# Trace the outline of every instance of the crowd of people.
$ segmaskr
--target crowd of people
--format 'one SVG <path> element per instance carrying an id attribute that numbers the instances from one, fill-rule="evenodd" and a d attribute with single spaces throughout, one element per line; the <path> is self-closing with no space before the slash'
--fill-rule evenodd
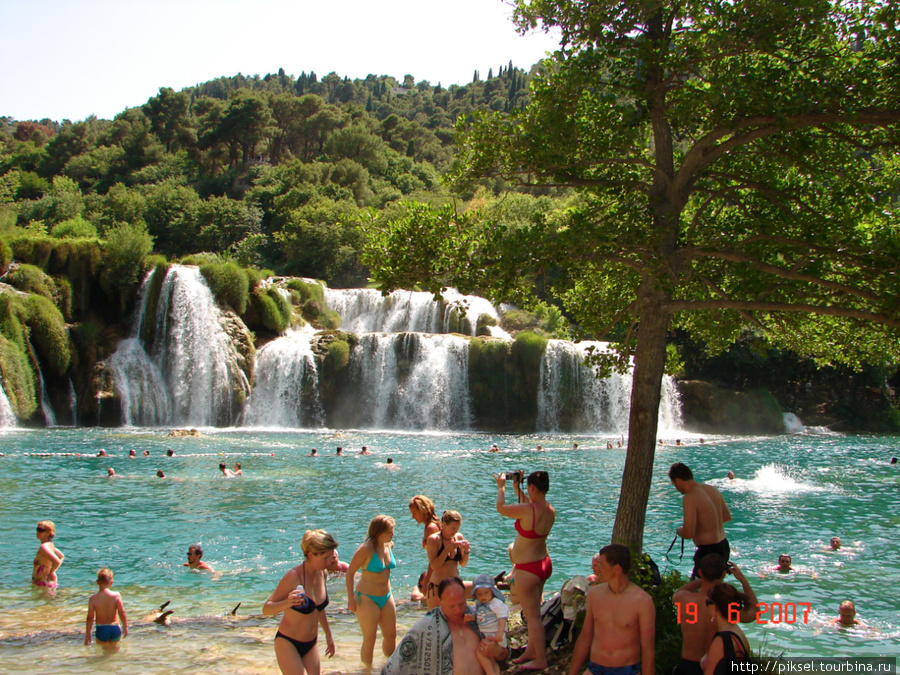
<path id="1" fill-rule="evenodd" d="M 263 616 L 282 616 L 273 643 L 278 666 L 283 673 L 320 673 L 319 630 L 324 634 L 326 656 L 336 653 L 326 610 L 330 603 L 326 583 L 329 572 L 345 574 L 348 610 L 354 614 L 362 635 L 360 662 L 371 669 L 379 631 L 385 663 L 382 675 L 500 674 L 499 664 L 512 656 L 507 632 L 510 609 L 493 576 L 481 573 L 468 582 L 460 578 L 469 561 L 470 545 L 461 532 L 462 514 L 447 509 L 438 517 L 433 500 L 420 494 L 409 499 L 409 515 L 423 527 L 424 568 L 412 597 L 425 603 L 428 612 L 397 642 L 397 609 L 390 578 L 397 565 L 393 540 L 396 521 L 389 515 L 376 515 L 369 523 L 365 537 L 348 563 L 338 560 L 338 542 L 324 529 L 307 530 L 301 541 L 302 563 L 286 572 L 262 607 Z M 732 515 L 721 493 L 713 486 L 696 481 L 688 466 L 675 462 L 667 473 L 672 484 L 682 496 L 683 521 L 675 533 L 695 543 L 691 580 L 673 594 L 683 638 L 682 655 L 674 675 L 716 675 L 732 672 L 732 665 L 750 659 L 750 646 L 739 624 L 756 620 L 757 598 L 741 568 L 729 560 L 731 549 L 724 530 Z M 590 675 L 653 675 L 655 668 L 655 607 L 650 595 L 630 579 L 631 554 L 627 546 L 612 544 L 602 547 L 592 560 L 593 582 L 585 598 L 586 617 L 574 646 L 569 675 L 581 673 L 586 662 Z M 512 662 L 520 671 L 541 671 L 548 667 L 547 644 L 541 613 L 544 585 L 554 569 L 546 543 L 557 513 L 546 497 L 551 486 L 547 472 L 537 470 L 526 477 L 522 471 L 495 475 L 497 513 L 514 521 L 515 538 L 507 549 L 513 572 L 507 579 L 511 603 L 520 607 L 528 635 L 524 648 Z M 111 590 L 114 572 L 106 566 L 97 572 L 98 592 L 89 598 L 84 641 L 112 648 L 129 633 L 122 595 Z M 58 584 L 57 572 L 66 558 L 53 542 L 56 531 L 53 521 L 41 520 L 36 527 L 40 545 L 33 564 L 32 584 L 52 592 Z M 185 568 L 213 572 L 199 544 L 189 546 Z M 834 625 L 864 626 L 850 600 L 842 602 Z M 787 574 L 793 569 L 790 555 L 782 553 L 774 570 Z M 228 478 L 242 475 L 240 463 L 230 470 L 221 462 L 218 469 Z M 723 580 L 729 572 L 741 586 L 741 591 Z M 831 538 L 831 551 L 842 548 L 840 537 Z M 515 498 L 506 503 L 510 487 Z"/>

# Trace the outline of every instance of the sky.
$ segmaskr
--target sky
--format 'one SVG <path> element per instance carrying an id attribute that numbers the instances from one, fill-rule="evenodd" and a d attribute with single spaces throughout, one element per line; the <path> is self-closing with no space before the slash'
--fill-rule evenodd
<path id="1" fill-rule="evenodd" d="M 482 78 L 509 62 L 526 70 L 558 45 L 558 38 L 539 30 L 521 37 L 511 22 L 512 7 L 502 0 L 0 0 L 0 115 L 19 120 L 82 120 L 91 115 L 109 120 L 128 107 L 140 106 L 165 86 L 177 90 L 222 76 L 276 73 L 282 67 L 288 76 L 313 71 L 321 78 L 331 71 L 354 80 L 371 74 L 392 76 L 401 81 L 405 75 L 445 86 L 470 82 L 477 68 Z"/>

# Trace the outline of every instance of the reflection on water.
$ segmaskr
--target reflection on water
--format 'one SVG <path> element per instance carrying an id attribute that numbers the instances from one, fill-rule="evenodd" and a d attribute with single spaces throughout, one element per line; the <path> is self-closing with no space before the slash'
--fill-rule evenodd
<path id="1" fill-rule="evenodd" d="M 463 575 L 509 570 L 506 547 L 514 535 L 511 523 L 494 511 L 495 486 L 489 475 L 500 471 L 548 469 L 551 479 L 549 498 L 559 513 L 549 544 L 555 568 L 547 590 L 557 589 L 567 577 L 589 571 L 591 555 L 610 538 L 626 450 L 605 448 L 616 437 L 346 432 L 209 431 L 202 438 L 166 438 L 163 431 L 52 430 L 4 432 L 0 443 L 0 647 L 4 672 L 277 673 L 272 645 L 279 618 L 261 618 L 261 606 L 286 571 L 301 561 L 299 541 L 306 528 L 323 527 L 336 535 L 342 560 L 349 560 L 373 515 L 386 512 L 398 521 L 395 537 L 398 566 L 391 577 L 396 599 L 406 599 L 425 563 L 420 527 L 408 517 L 407 501 L 415 493 L 429 494 L 440 509 L 458 509 L 463 515 L 462 533 L 472 544 L 472 558 Z M 795 656 L 881 655 L 899 652 L 896 598 L 885 591 L 900 584 L 897 537 L 899 468 L 887 465 L 895 451 L 892 438 L 802 434 L 773 438 L 695 438 L 681 432 L 681 447 L 669 440 L 658 449 L 647 517 L 645 547 L 664 568 L 690 569 L 690 542 L 682 562 L 666 563 L 663 555 L 681 519 L 680 498 L 665 476 L 671 462 L 682 461 L 723 491 L 734 517 L 726 527 L 735 555 L 763 602 L 810 603 L 809 622 L 756 625 L 747 630 L 753 644 Z M 122 592 L 132 628 L 118 655 L 82 646 L 86 603 L 100 566 L 115 569 L 115 590 Z M 339 648 L 335 660 L 323 659 L 323 673 L 358 673 L 359 629 L 347 610 L 343 578 L 330 580 L 328 616 Z M 57 596 L 50 598 L 29 588 L 30 564 L 37 546 L 33 525 L 43 517 L 56 521 L 56 544 L 66 555 Z M 848 597 L 875 632 L 838 631 L 825 625 Z M 183 568 L 188 544 L 200 542 L 217 575 L 192 573 Z M 797 572 L 786 576 L 768 572 L 781 552 L 791 553 Z M 170 627 L 149 622 L 154 609 L 167 599 L 175 613 Z M 400 633 L 420 616 L 420 610 L 405 604 L 398 609 Z M 226 481 L 216 466 L 241 461 L 245 478 Z M 827 549 L 834 534 L 846 543 L 839 552 Z M 388 473 L 382 464 L 391 455 L 400 470 Z M 357 456 L 360 446 L 368 445 L 374 456 Z M 237 618 L 227 615 L 238 602 L 242 603 Z M 110 466 L 121 478 L 104 478 Z M 485 452 L 496 441 L 503 452 Z M 171 478 L 154 478 L 159 467 Z M 307 457 L 313 446 L 323 457 Z M 339 444 L 347 456 L 334 457 Z M 102 447 L 109 457 L 95 457 Z"/>

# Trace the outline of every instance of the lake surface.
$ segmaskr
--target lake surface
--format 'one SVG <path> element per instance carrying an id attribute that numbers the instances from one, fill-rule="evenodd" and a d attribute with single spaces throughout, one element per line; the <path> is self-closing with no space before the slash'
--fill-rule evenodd
<path id="1" fill-rule="evenodd" d="M 202 438 L 170 438 L 160 429 L 58 429 L 3 431 L 0 443 L 0 671 L 9 673 L 104 672 L 177 673 L 278 673 L 272 645 L 279 618 L 262 618 L 261 607 L 287 569 L 301 562 L 300 539 L 306 529 L 324 527 L 339 540 L 341 558 L 349 561 L 373 516 L 384 512 L 397 520 L 395 553 L 399 563 L 391 578 L 396 598 L 405 599 L 426 564 L 419 526 L 408 516 L 407 501 L 415 494 L 429 494 L 439 510 L 456 509 L 463 515 L 462 532 L 471 543 L 471 558 L 463 576 L 510 569 L 506 548 L 514 536 L 512 522 L 496 514 L 493 472 L 519 469 L 550 472 L 549 499 L 559 514 L 548 544 L 555 568 L 546 590 L 553 592 L 572 574 L 590 574 L 590 557 L 610 538 L 626 451 L 605 449 L 610 436 L 451 434 L 204 429 Z M 726 527 L 735 561 L 743 567 L 762 603 L 810 603 L 808 623 L 798 622 L 750 626 L 747 633 L 755 647 L 792 656 L 891 656 L 900 653 L 897 588 L 900 584 L 900 467 L 888 463 L 898 452 L 897 437 L 805 433 L 778 437 L 681 437 L 685 445 L 676 448 L 673 437 L 658 449 L 644 547 L 660 564 L 689 574 L 693 549 L 688 541 L 683 561 L 663 557 L 681 520 L 680 497 L 665 476 L 671 462 L 682 461 L 724 492 L 735 520 Z M 109 657 L 82 645 L 86 604 L 100 566 L 112 567 L 132 628 L 119 653 Z M 347 609 L 343 578 L 329 581 L 329 617 L 339 650 L 334 660 L 323 659 L 323 673 L 358 673 L 359 629 Z M 51 599 L 30 587 L 31 561 L 38 545 L 34 524 L 44 518 L 56 522 L 56 545 L 66 554 L 57 595 Z M 824 625 L 844 599 L 854 599 L 860 616 L 874 629 L 845 631 Z M 191 573 L 182 566 L 191 543 L 200 543 L 216 575 Z M 166 599 L 175 612 L 172 626 L 162 627 L 143 620 Z M 780 552 L 791 553 L 797 571 L 784 576 L 770 571 Z M 420 616 L 421 609 L 406 604 L 398 608 L 400 633 Z M 245 477 L 226 481 L 216 466 L 242 462 Z M 827 548 L 832 535 L 841 536 L 845 547 L 835 553 Z M 394 472 L 383 467 L 387 455 L 400 467 Z M 366 444 L 374 456 L 355 455 Z M 334 457 L 336 446 L 343 446 L 346 457 Z M 504 452 L 486 452 L 495 441 Z M 312 446 L 325 456 L 308 458 Z M 729 469 L 738 475 L 734 482 L 724 477 Z M 108 466 L 120 477 L 106 479 Z M 227 614 L 240 601 L 236 618 Z M 170 478 L 154 477 L 160 467 Z M 140 457 L 127 459 L 132 447 Z M 94 456 L 103 447 L 109 457 Z"/>

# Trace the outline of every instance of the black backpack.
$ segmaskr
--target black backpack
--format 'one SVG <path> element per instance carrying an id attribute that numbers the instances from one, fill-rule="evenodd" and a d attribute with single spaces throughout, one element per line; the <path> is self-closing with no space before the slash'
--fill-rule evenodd
<path id="1" fill-rule="evenodd" d="M 561 595 L 558 591 L 541 605 L 541 618 L 545 630 L 547 647 L 552 650 L 557 650 L 567 645 L 572 640 L 573 622 L 564 617 Z"/>

